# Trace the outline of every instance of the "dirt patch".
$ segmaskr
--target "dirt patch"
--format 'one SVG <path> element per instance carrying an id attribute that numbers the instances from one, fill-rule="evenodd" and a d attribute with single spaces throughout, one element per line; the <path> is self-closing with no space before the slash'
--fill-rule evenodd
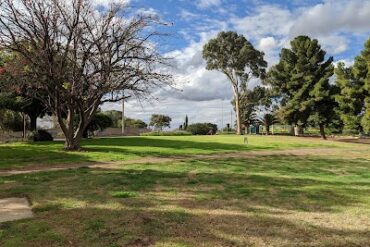
<path id="1" fill-rule="evenodd" d="M 4 222 L 17 220 L 34 217 L 29 203 L 27 199 L 25 198 L 7 198 L 3 199 L 0 199 L 0 223 Z"/>
<path id="2" fill-rule="evenodd" d="M 338 139 L 335 141 L 350 143 L 366 144 L 370 144 L 370 138 L 346 138 L 344 139 Z"/>

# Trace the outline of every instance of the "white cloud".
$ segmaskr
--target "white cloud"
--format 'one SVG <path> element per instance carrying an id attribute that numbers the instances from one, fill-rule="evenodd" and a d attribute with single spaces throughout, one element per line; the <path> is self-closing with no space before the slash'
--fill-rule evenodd
<path id="1" fill-rule="evenodd" d="M 292 35 L 306 34 L 322 36 L 323 35 L 327 35 L 334 32 L 369 32 L 370 28 L 370 0 L 328 0 L 323 3 L 310 8 L 301 9 L 301 15 L 297 21 L 294 24 L 291 30 Z"/>
<path id="2" fill-rule="evenodd" d="M 159 17 L 159 14 L 155 9 L 151 8 L 141 8 L 137 10 L 137 14 L 142 15 L 140 16 L 154 17 L 152 18 Z"/>
<path id="3" fill-rule="evenodd" d="M 223 3 L 222 2 L 221 0 L 198 0 L 197 2 L 197 6 L 200 8 L 207 8 L 212 7 L 219 6 Z"/>
<path id="4" fill-rule="evenodd" d="M 293 26 L 294 22 L 293 14 L 289 10 L 280 8 L 276 6 L 263 5 L 257 8 L 253 14 L 243 18 L 239 18 L 235 17 L 230 20 L 237 31 L 243 33 L 247 38 L 252 39 L 259 39 L 263 37 L 272 35 L 277 36 L 286 36 L 289 32 L 290 28 Z"/>
<path id="5" fill-rule="evenodd" d="M 269 51 L 277 47 L 278 43 L 275 39 L 274 37 L 265 37 L 260 40 L 258 45 L 258 49 L 265 51 Z"/>
<path id="6" fill-rule="evenodd" d="M 106 7 L 110 6 L 112 3 L 117 4 L 115 3 L 122 4 L 126 4 L 126 5 L 130 3 L 132 1 L 130 0 L 93 0 L 92 2 L 97 5 L 101 6 Z"/>

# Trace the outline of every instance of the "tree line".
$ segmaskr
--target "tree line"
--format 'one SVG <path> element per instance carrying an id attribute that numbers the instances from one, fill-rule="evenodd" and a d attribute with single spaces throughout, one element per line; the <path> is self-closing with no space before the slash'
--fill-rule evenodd
<path id="1" fill-rule="evenodd" d="M 242 134 L 242 126 L 247 127 L 256 121 L 256 111 L 269 112 L 263 116 L 260 122 L 273 123 L 278 119 L 287 124 L 294 126 L 297 133 L 303 128 L 310 125 L 319 127 L 322 138 L 326 139 L 325 128 L 332 126 L 350 133 L 370 133 L 370 39 L 366 42 L 363 51 L 356 57 L 353 66 L 347 66 L 341 62 L 334 66 L 333 57 L 327 57 L 326 52 L 320 45 L 318 40 L 305 36 L 299 36 L 290 41 L 290 48 L 283 48 L 280 53 L 280 59 L 278 63 L 267 70 L 267 63 L 264 59 L 264 53 L 256 49 L 245 37 L 234 32 L 220 32 L 216 38 L 210 40 L 204 47 L 203 56 L 207 63 L 207 70 L 217 70 L 225 74 L 231 83 L 234 95 L 233 103 L 236 114 L 236 134 Z M 253 77 L 262 81 L 262 85 L 252 89 L 248 88 L 248 83 Z"/>

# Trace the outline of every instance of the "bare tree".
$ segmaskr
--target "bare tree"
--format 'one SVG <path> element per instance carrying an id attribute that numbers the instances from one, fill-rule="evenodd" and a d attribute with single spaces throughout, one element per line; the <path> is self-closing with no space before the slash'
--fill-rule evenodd
<path id="1" fill-rule="evenodd" d="M 150 16 L 128 15 L 125 4 L 113 4 L 106 10 L 98 12 L 89 0 L 0 0 L 0 48 L 18 53 L 26 59 L 28 65 L 23 70 L 25 83 L 34 82 L 30 89 L 32 96 L 39 99 L 57 116 L 58 122 L 66 137 L 65 150 L 80 150 L 80 143 L 84 131 L 100 105 L 106 102 L 116 102 L 122 100 L 126 95 L 147 96 L 154 87 L 166 85 L 172 83 L 172 77 L 159 69 L 166 63 L 166 59 L 160 55 L 153 40 L 161 34 L 153 30 L 160 25 L 165 25 L 155 18 Z M 47 92 L 48 97 L 39 97 L 38 91 Z M 121 93 L 125 90 L 125 96 Z"/>

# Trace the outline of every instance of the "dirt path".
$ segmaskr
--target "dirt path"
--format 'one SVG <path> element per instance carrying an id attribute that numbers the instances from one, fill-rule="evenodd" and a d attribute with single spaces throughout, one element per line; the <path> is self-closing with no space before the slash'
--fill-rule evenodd
<path id="1" fill-rule="evenodd" d="M 0 199 L 0 223 L 3 222 L 29 218 L 33 217 L 33 214 L 29 203 L 27 199 L 25 198 L 8 198 L 4 199 Z"/>
<path id="2" fill-rule="evenodd" d="M 352 151 L 345 150 L 338 148 L 308 148 L 304 149 L 273 150 L 259 151 L 249 151 L 228 153 L 212 154 L 201 154 L 189 156 L 180 156 L 164 158 L 158 157 L 144 157 L 140 159 L 102 163 L 90 164 L 92 163 L 78 164 L 66 164 L 56 165 L 52 167 L 46 167 L 38 166 L 41 168 L 31 168 L 20 170 L 14 170 L 0 171 L 0 176 L 7 176 L 40 172 L 49 171 L 57 171 L 87 167 L 93 169 L 116 169 L 123 165 L 136 164 L 151 164 L 160 163 L 177 162 L 200 159 L 201 160 L 223 159 L 232 158 L 250 158 L 260 156 L 282 155 L 297 156 L 317 155 L 322 156 L 328 156 L 339 155 L 344 152 L 346 152 L 346 156 L 352 158 L 359 155 L 364 157 L 360 150 Z M 365 158 L 370 158 L 370 156 Z"/>

